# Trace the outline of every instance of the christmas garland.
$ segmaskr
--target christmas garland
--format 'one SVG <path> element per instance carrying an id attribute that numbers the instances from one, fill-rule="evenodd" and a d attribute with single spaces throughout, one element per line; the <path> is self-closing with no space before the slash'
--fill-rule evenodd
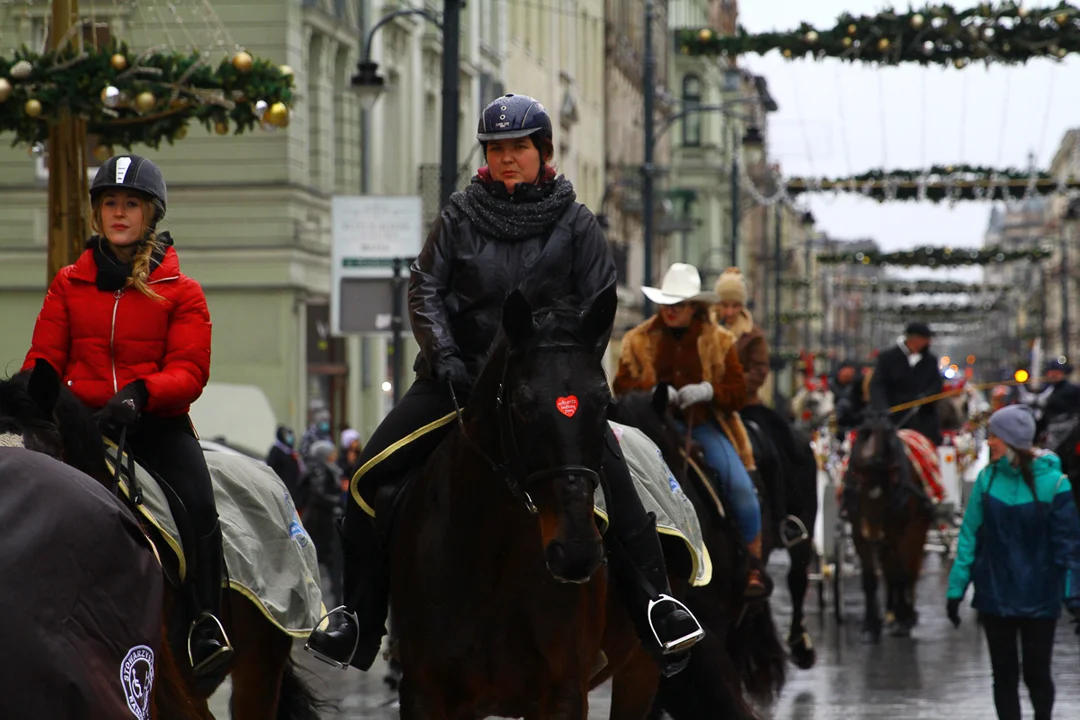
<path id="1" fill-rule="evenodd" d="M 780 324 L 787 324 L 804 320 L 820 319 L 823 314 L 819 312 L 801 311 L 796 312 L 782 312 L 778 319 Z"/>
<path id="2" fill-rule="evenodd" d="M 87 120 L 89 134 L 96 136 L 107 154 L 114 147 L 130 148 L 136 144 L 154 147 L 184 137 L 192 120 L 220 134 L 245 132 L 259 124 L 267 130 L 288 126 L 293 95 L 293 75 L 291 69 L 239 52 L 212 67 L 200 53 L 133 53 L 126 44 L 114 44 L 109 48 L 79 51 L 70 45 L 41 55 L 22 48 L 11 57 L 0 57 L 0 132 L 14 133 L 14 144 L 42 144 L 48 137 L 50 124 L 59 121 L 63 109 Z"/>
<path id="3" fill-rule="evenodd" d="M 1050 257 L 1052 253 L 1049 249 L 1037 248 L 1022 250 L 1008 250 L 998 246 L 979 249 L 958 249 L 926 246 L 912 250 L 887 253 L 876 252 L 838 253 L 823 253 L 818 255 L 818 262 L 824 264 L 851 264 L 860 265 L 912 267 L 952 267 L 970 265 L 984 265 L 1021 261 L 1037 261 Z"/>
<path id="4" fill-rule="evenodd" d="M 1063 58 L 1080 50 L 1080 10 L 1065 1 L 1056 6 L 1028 9 L 1011 0 L 997 4 L 983 3 L 973 8 L 958 11 L 948 4 L 900 12 L 889 9 L 871 16 L 841 15 L 832 28 L 817 28 L 805 23 L 793 31 L 752 34 L 740 26 L 734 35 L 719 36 L 710 28 L 676 30 L 674 43 L 687 55 L 719 55 L 731 57 L 752 53 L 763 55 L 778 49 L 785 58 L 811 57 L 817 59 L 831 57 L 847 61 L 890 65 L 913 63 L 963 68 L 974 61 L 1022 64 L 1033 58 Z"/>
<path id="5" fill-rule="evenodd" d="M 812 285 L 812 281 L 810 278 L 800 277 L 782 277 L 779 282 L 781 286 L 788 287 L 808 287 Z"/>
<path id="6" fill-rule="evenodd" d="M 843 289 L 854 290 L 867 289 L 877 292 L 898 294 L 902 296 L 918 295 L 995 293 L 1012 290 L 1012 285 L 989 283 L 983 284 L 952 281 L 918 280 L 914 281 L 896 280 L 887 280 L 881 281 L 873 278 L 869 280 L 859 279 L 850 279 L 842 280 L 839 284 Z"/>
<path id="7" fill-rule="evenodd" d="M 1080 181 L 1056 179 L 1046 172 L 1031 170 L 1002 169 L 965 165 L 953 166 L 934 166 L 925 170 L 900 170 L 886 171 L 877 169 L 849 177 L 832 179 L 808 178 L 792 178 L 785 182 L 787 197 L 795 197 L 804 193 L 829 192 L 859 194 L 878 201 L 907 200 L 928 200 L 932 201 L 1028 199 L 1032 196 L 1067 192 L 1080 187 Z"/>
<path id="8" fill-rule="evenodd" d="M 988 301 L 981 303 L 924 303 L 908 305 L 886 305 L 868 306 L 865 311 L 877 315 L 922 316 L 946 316 L 976 314 L 990 312 L 1001 309 L 1001 304 Z"/>

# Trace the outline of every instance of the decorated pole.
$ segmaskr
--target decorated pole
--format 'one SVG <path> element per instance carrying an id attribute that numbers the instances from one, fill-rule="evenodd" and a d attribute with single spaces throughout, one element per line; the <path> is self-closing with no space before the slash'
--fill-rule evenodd
<path id="1" fill-rule="evenodd" d="M 47 253 L 47 282 L 51 283 L 52 279 L 61 268 L 74 262 L 80 253 L 89 231 L 88 194 L 85 157 L 87 132 L 87 121 L 74 115 L 67 104 L 60 106 L 58 119 L 49 127 L 48 142 L 48 201 L 49 227 Z M 53 51 L 60 49 L 72 33 L 81 32 L 78 17 L 78 0 L 53 0 L 49 49 Z M 32 114 L 33 107 L 29 104 L 37 101 L 31 100 L 27 102 L 26 114 Z M 40 102 L 36 107 L 40 113 Z"/>

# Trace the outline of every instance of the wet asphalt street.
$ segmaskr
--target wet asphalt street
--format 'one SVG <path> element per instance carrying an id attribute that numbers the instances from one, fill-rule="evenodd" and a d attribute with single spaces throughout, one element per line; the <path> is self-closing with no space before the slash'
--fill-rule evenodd
<path id="1" fill-rule="evenodd" d="M 817 649 L 818 663 L 813 669 L 803 672 L 790 665 L 788 684 L 776 706 L 762 709 L 763 717 L 778 720 L 981 720 L 994 718 L 988 651 L 972 610 L 965 604 L 961 629 L 954 630 L 944 616 L 944 597 L 947 569 L 931 556 L 919 586 L 918 603 L 920 622 L 910 640 L 884 637 L 879 645 L 863 645 L 858 628 L 862 613 L 862 598 L 857 576 L 845 581 L 845 623 L 839 626 L 833 619 L 830 599 L 824 618 L 818 611 L 817 589 L 812 585 L 807 605 L 808 625 Z M 398 717 L 391 694 L 382 681 L 382 669 L 365 674 L 352 670 L 341 674 L 304 657 L 301 662 L 316 673 L 313 684 L 323 696 L 334 701 L 339 711 L 326 713 L 326 720 L 385 719 Z M 1080 719 L 1080 641 L 1066 615 L 1059 624 L 1053 665 L 1057 694 L 1054 716 L 1063 720 Z M 772 570 L 782 588 L 773 602 L 779 626 L 786 629 L 790 606 L 782 576 L 784 558 L 776 555 Z M 609 691 L 605 686 L 592 693 L 590 718 L 607 718 Z M 220 719 L 228 718 L 221 692 L 213 709 Z M 1032 716 L 1024 689 L 1020 689 L 1026 719 Z"/>

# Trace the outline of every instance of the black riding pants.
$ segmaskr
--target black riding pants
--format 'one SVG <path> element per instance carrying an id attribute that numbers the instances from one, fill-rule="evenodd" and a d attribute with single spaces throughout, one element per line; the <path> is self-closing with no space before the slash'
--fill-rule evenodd
<path id="1" fill-rule="evenodd" d="M 174 490 L 192 523 L 192 530 L 196 539 L 205 537 L 212 533 L 218 520 L 211 476 L 206 464 L 201 446 L 196 438 L 188 415 L 169 418 L 160 418 L 145 415 L 128 432 L 128 442 L 138 461 L 158 475 Z M 174 515 L 179 511 L 173 507 Z"/>
<path id="2" fill-rule="evenodd" d="M 1050 720 L 1055 696 L 1055 690 L 1051 674 L 1051 664 L 1056 624 L 1056 618 L 1009 618 L 982 614 L 981 618 L 986 635 L 992 664 L 994 698 L 998 720 L 1020 720 L 1022 716 L 1018 688 L 1021 670 L 1030 695 L 1035 720 Z M 1020 639 L 1019 653 L 1017 643 L 1018 635 Z"/>

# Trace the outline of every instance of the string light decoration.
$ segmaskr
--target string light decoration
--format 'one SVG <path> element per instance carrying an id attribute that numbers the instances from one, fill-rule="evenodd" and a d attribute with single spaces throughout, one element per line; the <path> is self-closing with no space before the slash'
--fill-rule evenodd
<path id="1" fill-rule="evenodd" d="M 1039 247 L 1020 250 L 1005 249 L 999 246 L 977 249 L 924 246 L 911 250 L 886 253 L 872 252 L 820 253 L 817 258 L 819 263 L 836 265 L 843 264 L 877 266 L 916 267 L 952 267 L 976 265 L 981 266 L 1021 261 L 1033 262 L 1049 258 L 1052 254 L 1051 250 Z"/>
<path id="2" fill-rule="evenodd" d="M 911 281 L 890 279 L 882 280 L 875 278 L 865 279 L 849 278 L 839 281 L 840 288 L 850 290 L 869 289 L 879 293 L 889 293 L 903 296 L 920 295 L 997 293 L 1011 291 L 1014 287 L 1009 284 L 987 283 L 965 283 L 956 281 L 916 280 Z"/>
<path id="3" fill-rule="evenodd" d="M 786 32 L 749 33 L 741 25 L 733 35 L 718 35 L 709 28 L 676 30 L 675 44 L 683 54 L 734 57 L 746 54 L 766 54 L 777 50 L 787 59 L 804 58 L 821 59 L 829 57 L 846 61 L 886 65 L 913 63 L 962 69 L 974 62 L 1010 64 L 1022 64 L 1037 58 L 1060 60 L 1072 53 L 1080 52 L 1080 10 L 1067 2 L 1052 6 L 1029 8 L 1011 0 L 995 4 L 985 2 L 971 8 L 958 10 L 947 4 L 929 5 L 903 12 L 888 9 L 873 15 L 842 14 L 833 27 L 817 28 L 806 23 Z"/>
<path id="4" fill-rule="evenodd" d="M 907 305 L 872 305 L 865 308 L 868 313 L 879 315 L 920 316 L 933 316 L 948 317 L 980 314 L 1002 309 L 1002 305 L 997 302 L 988 301 L 981 303 L 923 303 Z"/>

